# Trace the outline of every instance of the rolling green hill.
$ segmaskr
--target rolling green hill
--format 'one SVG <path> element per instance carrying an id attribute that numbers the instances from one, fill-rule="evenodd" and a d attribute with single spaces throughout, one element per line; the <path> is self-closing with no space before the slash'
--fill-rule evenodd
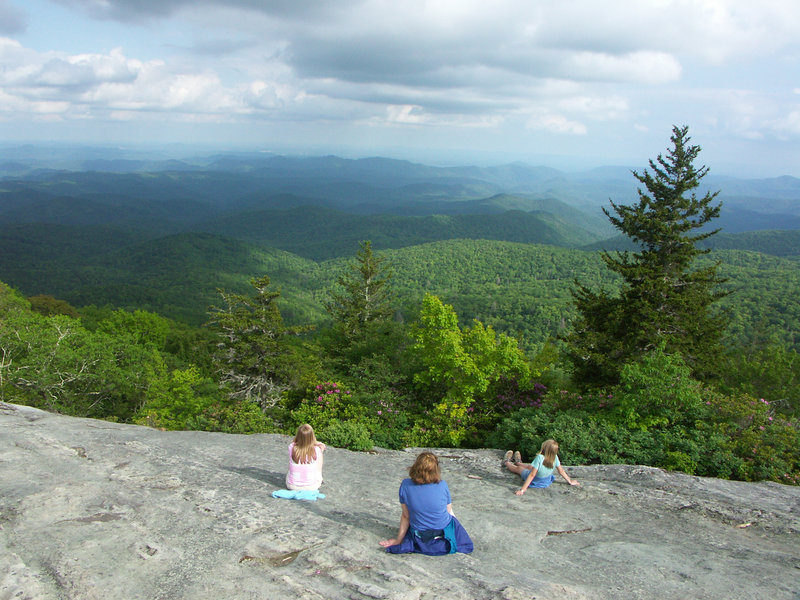
<path id="1" fill-rule="evenodd" d="M 599 236 L 569 224 L 550 213 L 514 210 L 496 214 L 407 216 L 389 215 L 354 215 L 335 210 L 316 207 L 299 207 L 294 209 L 257 211 L 222 216 L 197 226 L 200 230 L 274 247 L 316 260 L 352 255 L 362 240 L 371 239 L 376 249 L 398 248 L 447 239 L 485 239 L 566 246 L 574 246 Z"/>
<path id="2" fill-rule="evenodd" d="M 104 252 L 61 230 L 57 249 L 48 254 L 40 247 L 29 247 L 28 263 L 5 260 L 10 245 L 4 245 L 0 263 L 0 279 L 27 294 L 51 294 L 78 306 L 93 304 L 146 309 L 196 325 L 205 321 L 209 305 L 219 304 L 218 288 L 247 293 L 251 277 L 267 274 L 281 291 L 280 307 L 287 324 L 324 324 L 327 318 L 323 306 L 329 290 L 354 255 L 316 262 L 284 251 L 211 234 L 186 233 L 146 240 L 127 238 L 108 229 Z M 567 331 L 575 315 L 570 295 L 575 280 L 613 292 L 618 281 L 603 265 L 598 253 L 539 244 L 457 239 L 382 251 L 392 265 L 399 307 L 406 319 L 413 317 L 425 292 L 435 294 L 454 307 L 465 324 L 476 318 L 498 330 L 519 336 L 529 348 Z M 726 286 L 735 292 L 720 303 L 733 317 L 733 332 L 740 337 L 773 333 L 792 344 L 798 344 L 800 324 L 800 272 L 797 259 L 736 250 L 718 250 L 704 260 L 722 260 L 722 274 L 730 279 Z"/>
<path id="3" fill-rule="evenodd" d="M 616 282 L 604 268 L 596 249 L 631 247 L 617 238 L 598 208 L 610 198 L 623 202 L 636 195 L 629 169 L 612 167 L 574 174 L 524 165 L 443 168 L 378 158 L 354 160 L 331 157 L 295 158 L 250 154 L 203 157 L 179 162 L 147 160 L 94 150 L 87 158 L 95 171 L 56 170 L 22 152 L 9 165 L 9 175 L 0 180 L 0 279 L 29 294 L 51 294 L 77 305 L 103 304 L 151 310 L 195 324 L 204 322 L 208 305 L 218 301 L 217 288 L 247 292 L 250 278 L 266 273 L 281 287 L 284 316 L 289 324 L 325 322 L 323 303 L 329 287 L 365 239 L 395 263 L 395 284 L 404 314 L 412 315 L 425 291 L 433 292 L 452 304 L 465 322 L 475 318 L 524 337 L 529 345 L 566 331 L 573 317 L 570 292 L 574 280 L 612 290 Z M 735 326 L 742 336 L 762 326 L 795 344 L 798 316 L 796 299 L 800 230 L 775 230 L 800 226 L 800 181 L 794 178 L 746 181 L 720 177 L 709 184 L 722 190 L 724 232 L 707 240 L 737 292 L 724 301 L 736 317 Z M 751 227 L 771 230 L 730 233 Z M 74 165 L 61 159 L 50 166 Z"/>
<path id="4" fill-rule="evenodd" d="M 746 250 L 774 256 L 791 257 L 800 256 L 800 230 L 765 230 L 736 233 L 729 233 L 721 232 L 699 243 L 700 247 L 713 249 Z M 624 236 L 618 236 L 583 246 L 580 248 L 587 251 L 608 250 L 622 250 L 635 251 L 637 248 L 633 242 Z"/>

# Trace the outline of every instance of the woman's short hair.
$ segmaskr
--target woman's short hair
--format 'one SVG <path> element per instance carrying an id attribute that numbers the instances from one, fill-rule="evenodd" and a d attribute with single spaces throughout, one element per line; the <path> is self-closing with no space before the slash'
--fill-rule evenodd
<path id="1" fill-rule="evenodd" d="M 409 474 L 412 480 L 417 484 L 438 483 L 441 479 L 441 474 L 438 459 L 432 452 L 426 451 L 418 455 L 414 463 L 409 469 Z"/>

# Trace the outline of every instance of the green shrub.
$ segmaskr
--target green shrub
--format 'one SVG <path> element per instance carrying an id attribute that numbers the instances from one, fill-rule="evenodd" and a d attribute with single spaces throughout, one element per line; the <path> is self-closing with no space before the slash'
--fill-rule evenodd
<path id="1" fill-rule="evenodd" d="M 561 460 L 566 464 L 641 464 L 705 476 L 728 478 L 741 478 L 746 472 L 746 464 L 730 446 L 730 440 L 713 426 L 700 424 L 697 428 L 676 427 L 672 428 L 630 429 L 581 410 L 558 410 L 545 408 L 541 409 L 524 409 L 504 421 L 489 438 L 490 445 L 503 449 L 519 449 L 526 461 L 532 460 L 544 440 L 551 438 L 559 442 Z M 776 461 L 776 466 L 787 462 Z"/>
<path id="2" fill-rule="evenodd" d="M 662 347 L 647 354 L 635 362 L 625 364 L 620 373 L 620 384 L 615 388 L 613 407 L 618 419 L 628 427 L 644 429 L 694 422 L 701 412 L 703 400 L 703 391 L 702 384 L 692 378 L 690 369 L 679 355 L 666 353 Z"/>
<path id="3" fill-rule="evenodd" d="M 219 401 L 208 406 L 203 412 L 188 423 L 190 429 L 238 434 L 265 433 L 276 432 L 278 429 L 255 402 L 244 400 L 238 401 Z"/>
<path id="4" fill-rule="evenodd" d="M 367 416 L 365 409 L 355 400 L 351 391 L 338 382 L 327 381 L 308 388 L 296 409 L 291 411 L 290 430 L 308 422 L 315 430 L 319 434 L 335 421 L 364 421 Z"/>
<path id="5" fill-rule="evenodd" d="M 665 454 L 665 461 L 663 467 L 666 469 L 676 471 L 681 471 L 688 474 L 694 474 L 697 468 L 697 463 L 686 453 L 679 451 L 667 451 Z"/>
<path id="6" fill-rule="evenodd" d="M 786 417 L 776 411 L 769 400 L 741 394 L 726 395 L 714 393 L 707 395 L 706 406 L 706 423 L 698 426 L 711 428 L 722 441 L 723 448 L 737 459 L 732 465 L 733 472 L 730 477 L 751 481 L 769 480 L 796 485 L 800 482 L 800 422 L 796 419 Z"/>
<path id="7" fill-rule="evenodd" d="M 359 421 L 369 427 L 374 444 L 383 448 L 398 449 L 405 447 L 408 442 L 409 433 L 414 415 L 403 398 L 395 396 L 390 390 L 383 390 L 379 392 L 355 393 L 355 399 L 365 410 L 368 416 Z"/>
<path id="8" fill-rule="evenodd" d="M 369 429 L 365 424 L 353 421 L 342 421 L 334 420 L 328 424 L 324 431 L 324 438 L 327 444 L 337 447 L 360 451 L 364 451 L 371 450 L 374 445 L 370 433 Z"/>
<path id="9" fill-rule="evenodd" d="M 623 462 L 615 449 L 617 442 L 614 438 L 615 429 L 609 422 L 594 419 L 587 413 L 578 410 L 564 411 L 554 411 L 543 409 L 528 408 L 521 410 L 503 421 L 489 438 L 490 445 L 500 448 L 520 450 L 524 460 L 529 461 L 539 452 L 542 443 L 547 439 L 555 439 L 560 445 L 560 459 L 566 464 L 589 464 Z"/>

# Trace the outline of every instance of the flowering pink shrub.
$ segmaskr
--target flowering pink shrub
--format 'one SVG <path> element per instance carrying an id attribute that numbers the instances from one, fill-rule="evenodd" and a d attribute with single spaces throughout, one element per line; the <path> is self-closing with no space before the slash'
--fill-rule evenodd
<path id="1" fill-rule="evenodd" d="M 352 392 L 337 382 L 331 381 L 325 381 L 308 388 L 298 407 L 291 412 L 292 428 L 304 423 L 312 424 L 318 437 L 335 421 L 361 420 L 366 415 L 364 410 L 354 401 Z"/>

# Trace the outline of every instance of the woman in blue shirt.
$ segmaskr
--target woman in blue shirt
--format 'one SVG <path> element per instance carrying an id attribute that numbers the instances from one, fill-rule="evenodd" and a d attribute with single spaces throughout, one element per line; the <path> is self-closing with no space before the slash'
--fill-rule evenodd
<path id="1" fill-rule="evenodd" d="M 418 552 L 435 555 L 459 552 L 470 553 L 473 549 L 473 544 L 467 533 L 453 515 L 451 495 L 446 482 L 442 480 L 437 456 L 427 451 L 419 454 L 409 472 L 410 477 L 402 481 L 399 492 L 401 507 L 401 517 L 398 532 L 395 538 L 381 541 L 380 544 L 392 553 Z"/>

